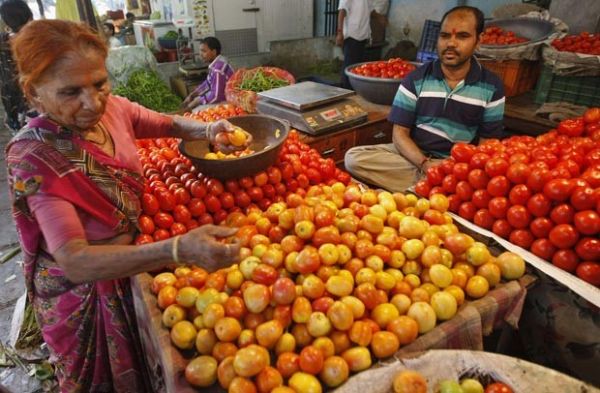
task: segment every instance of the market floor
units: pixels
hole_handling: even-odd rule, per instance
[[[25,293],[25,285],[20,263],[23,258],[19,254],[4,263],[0,264],[0,342],[7,347],[9,339],[14,310],[18,299]],[[4,111],[0,105],[0,238],[0,257],[18,243],[18,237],[12,220],[8,192],[6,163],[4,149],[11,136],[10,132],[4,127]],[[27,375],[24,370],[17,367],[0,367],[0,384],[14,392],[33,392],[40,391],[40,383],[35,379]]]

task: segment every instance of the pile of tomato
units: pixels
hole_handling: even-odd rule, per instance
[[[368,369],[375,361],[393,356],[401,346],[407,345],[442,322],[454,317],[465,300],[483,297],[503,279],[517,279],[525,273],[524,259],[510,252],[494,257],[485,245],[460,232],[446,211],[449,205],[448,198],[438,193],[429,199],[398,193],[363,191],[355,184],[336,182],[330,185],[312,185],[303,193],[289,193],[283,202],[272,203],[265,211],[233,212],[226,217],[228,225],[240,228],[235,236],[242,247],[239,264],[211,273],[197,267],[178,267],[172,272],[163,272],[154,277],[151,289],[157,296],[157,304],[162,310],[162,324],[169,329],[173,346],[195,353],[185,370],[186,381],[197,387],[207,387],[217,383],[229,392],[319,393],[342,384],[354,373]]]
[[[591,34],[587,32],[583,32],[578,35],[568,35],[560,39],[556,39],[552,41],[552,46],[559,51],[565,51],[588,54],[595,55],[600,55],[600,34]]]
[[[442,380],[437,383],[437,387],[435,391],[441,393],[514,393],[513,389],[508,385],[502,382],[490,382],[484,385],[478,379],[470,378],[463,378],[460,382],[450,379]],[[403,370],[397,374],[394,378],[392,385],[394,393],[427,393],[429,385],[426,378],[422,374],[417,371],[411,370]]]
[[[210,122],[222,119],[226,119],[230,117],[243,115],[247,114],[243,109],[234,105],[228,104],[221,104],[211,107],[197,113],[186,112],[183,116],[202,121],[206,122]]]
[[[560,123],[556,129],[535,138],[528,136],[514,136],[503,141],[489,140],[477,146],[461,143],[454,145],[450,157],[437,166],[428,169],[425,178],[416,184],[416,192],[423,196],[441,192],[449,197],[451,211],[500,236],[519,246],[530,250],[540,257],[596,286],[600,284],[600,108],[591,108],[580,118],[566,120]]]
[[[179,141],[173,138],[137,140],[138,151],[147,183],[142,199],[143,213],[139,220],[141,233],[135,241],[139,244],[162,240],[188,231],[202,224],[223,222],[229,213],[236,211],[246,211],[256,208],[266,210],[272,202],[281,202],[290,192],[303,192],[312,184],[329,184],[339,181],[347,185],[351,179],[348,174],[336,167],[333,160],[321,158],[317,151],[299,140],[299,134],[293,129],[284,144],[276,164],[252,176],[222,182],[199,173],[187,158],[180,154],[177,146]]]
[[[417,67],[413,64],[400,58],[393,58],[386,61],[377,61],[366,63],[351,69],[351,72],[360,75],[364,76],[381,78],[402,79]]]
[[[481,44],[488,45],[507,45],[524,43],[529,41],[528,39],[521,37],[517,36],[514,31],[506,30],[496,26],[492,26],[486,28],[482,34],[481,39]]]

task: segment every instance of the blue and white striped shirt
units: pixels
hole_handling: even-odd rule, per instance
[[[411,137],[422,151],[435,157],[443,157],[448,155],[454,143],[458,142],[477,143],[479,137],[488,138],[500,138],[504,136],[503,127],[503,120],[505,99],[502,81],[494,74],[483,67],[476,59],[472,57],[470,69],[465,79],[452,90],[448,85],[444,77],[439,60],[424,64],[404,78],[397,92],[388,118],[390,122],[409,128]]]

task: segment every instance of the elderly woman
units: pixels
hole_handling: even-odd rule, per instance
[[[186,139],[208,138],[212,141],[217,132],[234,130],[226,120],[211,125],[156,113],[111,94],[105,62],[107,50],[104,41],[82,24],[58,20],[43,20],[29,23],[13,41],[12,46],[24,94],[41,115],[28,123],[7,146],[7,161],[14,216],[25,257],[25,273],[27,286],[44,338],[50,349],[62,391],[103,392],[115,391],[144,392],[148,382],[136,326],[128,277],[141,272],[160,268],[173,261],[201,265],[210,271],[238,260],[239,243],[226,244],[218,240],[235,234],[236,229],[207,225],[171,239],[143,245],[131,245],[140,212],[140,197],[144,184],[134,139],[170,136]]]

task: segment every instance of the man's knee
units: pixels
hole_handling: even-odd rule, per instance
[[[360,146],[358,147],[354,147],[348,150],[345,155],[344,159],[344,163],[346,170],[352,172],[360,169],[366,157],[364,148]]]

